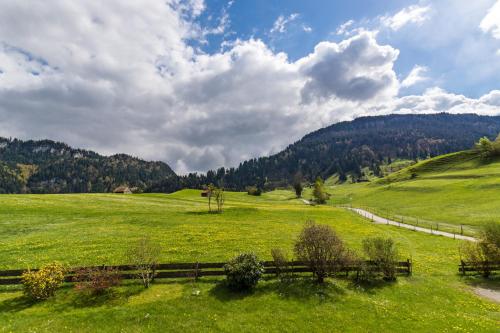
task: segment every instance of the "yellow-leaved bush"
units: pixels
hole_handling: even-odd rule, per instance
[[[42,300],[53,296],[58,287],[64,282],[64,267],[58,263],[52,263],[42,267],[42,268],[36,271],[31,271],[29,270],[23,273],[22,278],[24,289],[24,293],[29,297],[35,300]]]

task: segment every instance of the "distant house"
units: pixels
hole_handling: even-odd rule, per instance
[[[201,193],[201,197],[208,197],[210,192],[210,190],[206,189],[205,191],[204,189]]]
[[[113,192],[113,193],[126,194],[132,194],[132,193],[131,189],[127,186],[118,186]]]

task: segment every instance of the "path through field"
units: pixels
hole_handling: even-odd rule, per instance
[[[364,217],[371,220],[375,223],[392,225],[416,231],[427,233],[434,235],[438,235],[451,238],[472,241],[476,241],[476,239],[472,237],[456,234],[451,233],[442,231],[429,229],[407,224],[394,221],[378,216],[370,212],[357,208],[346,208],[351,210]]]

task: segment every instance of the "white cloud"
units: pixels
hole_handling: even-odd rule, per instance
[[[487,33],[489,32],[495,39],[500,39],[500,0],[496,0],[498,1],[489,9],[487,14],[480,23],[480,27],[483,32]]]
[[[302,27],[303,31],[309,33],[310,31],[311,33],[313,29],[311,29],[313,28],[305,24],[303,24]]]
[[[292,13],[287,17],[280,15],[276,20],[273,25],[273,26],[270,31],[271,35],[273,33],[282,33],[286,32],[286,26],[290,23],[294,21],[299,17],[299,13]]]
[[[302,91],[303,101],[308,102],[315,98],[326,99],[334,97],[355,101],[364,101],[376,98],[393,96],[397,94],[398,84],[393,67],[394,61],[398,58],[399,51],[387,45],[382,46],[377,43],[374,33],[363,32],[356,36],[338,43],[328,42],[322,42],[317,45],[313,53],[299,61],[300,69],[308,79]]]
[[[374,32],[358,31],[353,37],[337,43],[320,42],[311,54],[296,61],[290,61],[285,53],[276,53],[261,40],[254,39],[225,42],[224,51],[208,54],[192,49],[189,38],[200,38],[200,27],[193,23],[193,18],[200,15],[204,7],[203,1],[160,0],[87,2],[81,1],[46,0],[42,3],[5,0],[0,3],[0,135],[27,138],[49,138],[105,153],[123,152],[149,159],[162,159],[180,172],[201,171],[221,166],[234,166],[244,159],[263,155],[276,151],[310,131],[339,120],[346,120],[360,115],[396,112],[477,112],[492,114],[500,111],[498,91],[493,91],[476,100],[436,89],[427,91],[423,95],[396,97],[402,84],[398,80],[393,66],[400,51],[389,45],[380,45]]]
[[[336,33],[338,35],[349,35],[349,28],[356,22],[352,19],[347,21],[342,24],[337,28]]]
[[[404,26],[410,23],[421,24],[429,18],[430,11],[430,7],[428,6],[423,7],[418,5],[413,5],[403,9],[394,15],[392,16],[385,16],[381,18],[382,24],[390,28],[395,31],[400,29]]]
[[[405,79],[401,82],[401,86],[406,88],[414,85],[423,81],[427,80],[427,79],[424,74],[428,71],[428,68],[424,66],[415,65],[411,71]]]

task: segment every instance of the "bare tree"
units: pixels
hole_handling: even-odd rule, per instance
[[[129,249],[127,256],[130,263],[137,271],[137,275],[141,280],[145,288],[148,288],[150,284],[154,279],[156,268],[158,264],[161,252],[161,248],[159,244],[154,243],[148,236],[139,240],[137,244],[133,247]]]

